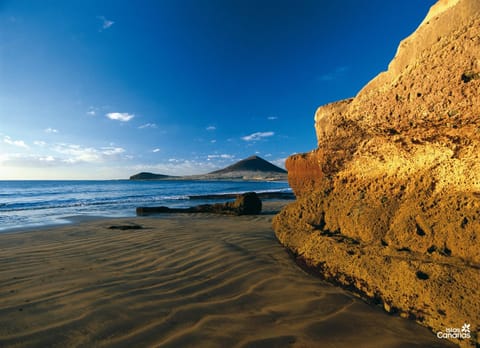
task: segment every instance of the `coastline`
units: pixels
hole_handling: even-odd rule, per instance
[[[58,222],[51,222],[40,224],[26,225],[4,229],[0,229],[0,234],[19,233],[34,231],[40,231],[65,226],[72,224],[100,220],[112,219],[133,218],[136,216],[135,212],[132,208],[131,214],[120,216],[96,215],[73,215],[60,217],[54,220]],[[271,210],[273,208],[276,213],[281,209],[274,208],[280,205],[282,206],[288,203],[294,201],[295,197],[291,192],[261,192],[257,194],[260,199],[266,208]],[[220,194],[191,195],[187,198],[193,203],[189,206],[194,206],[198,204],[198,202],[203,203],[207,202],[209,203],[224,202],[234,200],[238,195],[238,193],[222,193]],[[153,214],[153,216],[160,217],[166,214]],[[262,211],[261,215],[269,212]]]
[[[75,181],[54,181],[16,181],[2,182],[0,189],[0,234],[51,226],[68,224],[72,216],[76,221],[80,217],[98,216],[111,218],[124,217],[134,217],[136,208],[142,206],[167,206],[173,208],[185,208],[195,205],[215,203],[228,200],[234,200],[238,194],[254,191],[258,193],[262,199],[273,199],[294,198],[292,193],[287,193],[289,189],[288,183],[213,181],[151,181],[147,182],[126,180],[88,181],[83,180]]]
[[[115,346],[224,346],[247,347],[257,346],[304,347],[326,345],[367,347],[372,346],[395,347],[414,344],[435,347],[451,346],[448,342],[439,340],[426,329],[410,321],[386,314],[381,309],[370,306],[346,292],[301,271],[277,241],[271,227],[271,219],[286,201],[265,202],[263,213],[255,216],[222,216],[207,214],[164,214],[157,217],[144,217],[105,219],[89,219],[62,226],[0,235],[0,324],[0,346],[12,347],[64,345]]]

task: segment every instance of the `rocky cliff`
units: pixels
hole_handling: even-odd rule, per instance
[[[480,14],[480,0],[439,0],[415,32],[401,43],[387,71],[380,74],[363,88],[356,97],[320,107],[315,114],[315,127],[319,147],[310,153],[291,156],[286,163],[290,184],[298,199],[275,217],[273,224],[278,239],[302,261],[325,277],[383,305],[385,309],[416,320],[436,333],[470,324],[470,339],[447,338],[463,346],[478,344],[480,320]]]

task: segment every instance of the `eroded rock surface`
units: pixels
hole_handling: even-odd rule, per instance
[[[274,218],[274,229],[280,241],[311,267],[315,268],[326,278],[350,288],[383,304],[385,309],[415,319],[435,332],[471,323],[471,340],[452,340],[463,346],[477,344],[480,321],[480,9],[479,0],[440,0],[431,10],[418,29],[401,44],[388,70],[375,78],[354,98],[319,107],[315,116],[315,128],[319,146],[313,152],[291,156],[286,163],[290,183],[298,199]]]

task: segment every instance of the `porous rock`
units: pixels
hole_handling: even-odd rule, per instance
[[[299,154],[289,157],[286,164],[290,184],[298,199],[274,218],[273,226],[279,240],[305,263],[323,276],[383,305],[385,309],[416,320],[436,332],[471,324],[471,338],[452,341],[462,346],[477,345],[480,317],[480,176],[480,77],[480,0],[440,0],[431,10],[418,29],[400,44],[398,51],[388,70],[375,78],[353,98],[320,107],[315,114],[315,127],[319,147],[307,154]]]

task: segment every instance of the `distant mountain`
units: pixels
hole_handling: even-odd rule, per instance
[[[142,172],[131,176],[129,179],[132,180],[154,180],[171,179],[176,177],[168,176],[169,175],[156,174],[148,172]]]
[[[198,175],[191,177],[192,179],[203,180],[253,180],[270,181],[287,180],[287,171],[257,156],[251,156],[225,168],[202,175]]]
[[[129,180],[263,180],[267,181],[272,180],[287,180],[287,171],[257,156],[251,156],[225,168],[211,172],[206,174],[189,176],[171,176],[144,172],[131,176]]]
[[[287,171],[279,167],[274,165],[258,156],[251,156],[225,168],[220,170],[214,171],[208,174],[211,175],[226,174],[234,172],[243,172],[247,171],[252,172],[260,172],[279,173],[286,174]]]

